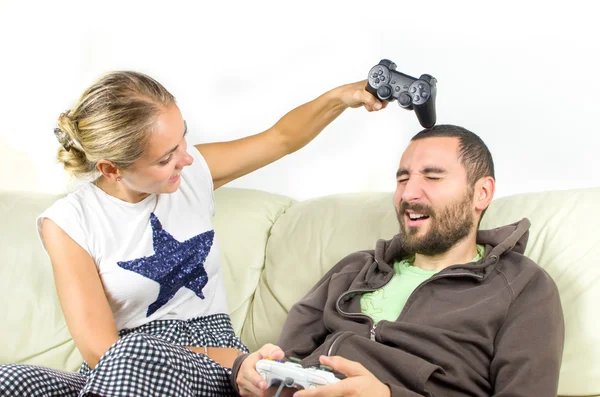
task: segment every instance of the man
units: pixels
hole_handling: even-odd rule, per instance
[[[273,390],[265,391],[265,383],[255,369],[256,362],[263,358],[298,357],[304,366],[327,365],[347,378],[335,384],[298,392],[293,396],[512,396],[556,397],[564,334],[563,316],[556,285],[547,273],[523,254],[528,236],[529,220],[492,230],[478,231],[479,220],[492,200],[495,188],[493,159],[488,149],[478,136],[463,128],[449,125],[439,125],[415,135],[401,158],[394,201],[401,231],[390,241],[379,241],[374,251],[357,252],[346,257],[330,270],[289,313],[277,346],[267,345],[251,355],[239,357],[234,364],[232,380],[242,396],[271,395]]]

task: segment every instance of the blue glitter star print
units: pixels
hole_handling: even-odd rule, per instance
[[[183,242],[177,241],[173,236],[163,229],[162,224],[153,212],[150,217],[153,241],[154,255],[124,262],[118,262],[117,265],[124,269],[132,271],[160,283],[159,297],[148,307],[147,318],[163,306],[183,287],[190,289],[200,298],[205,299],[202,290],[209,280],[204,267],[204,263],[212,247],[214,236],[213,230],[202,233]]]

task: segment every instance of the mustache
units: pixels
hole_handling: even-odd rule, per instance
[[[403,213],[407,210],[411,210],[418,213],[429,216],[430,217],[435,217],[435,211],[429,206],[424,204],[420,204],[418,203],[412,204],[408,202],[402,202],[400,205],[399,209],[401,213]]]

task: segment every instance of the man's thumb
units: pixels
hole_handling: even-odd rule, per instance
[[[332,369],[341,373],[348,377],[351,377],[363,375],[367,372],[365,368],[360,363],[348,360],[342,357],[338,356],[321,356],[320,359],[321,364],[331,367]]]

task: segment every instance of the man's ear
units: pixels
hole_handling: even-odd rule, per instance
[[[115,164],[110,161],[106,160],[99,160],[96,165],[98,169],[106,179],[113,181],[117,181],[117,178],[121,178],[121,174],[119,170],[115,165]]]
[[[494,178],[490,176],[485,176],[487,177],[483,177],[476,182],[474,189],[474,201],[475,209],[479,212],[484,211],[488,207],[492,200],[495,192],[495,182]]]

